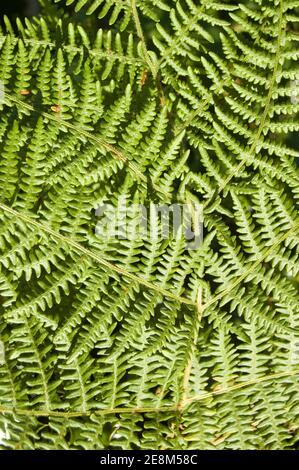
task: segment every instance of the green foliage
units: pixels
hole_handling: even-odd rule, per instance
[[[299,413],[298,216],[298,92],[294,87],[298,78],[298,0],[260,0],[216,3],[211,0],[58,0],[54,3],[43,0],[40,17],[11,25],[6,17],[0,36],[0,78],[5,87],[0,116],[0,446],[15,449],[287,449],[298,448]],[[168,239],[143,239],[135,235],[136,213],[131,212],[132,236],[125,239],[101,239],[95,232],[97,221],[95,211],[99,204],[116,204],[119,197],[126,195],[128,204],[144,204],[153,218],[153,202],[162,204],[200,202],[204,212],[204,240],[197,250],[186,250],[182,232]]]

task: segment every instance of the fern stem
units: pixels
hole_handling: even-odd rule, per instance
[[[187,401],[188,401],[189,384],[192,367],[192,363],[194,359],[196,352],[196,347],[198,339],[200,325],[202,317],[203,310],[202,299],[202,289],[199,287],[197,297],[197,315],[193,331],[191,338],[193,337],[191,350],[189,359],[186,366],[184,370],[183,378],[182,391],[182,396],[178,404],[178,409],[183,410]]]
[[[6,414],[15,414],[38,417],[44,416],[59,417],[65,418],[88,417],[92,415],[124,414],[149,413],[159,413],[173,411],[173,412],[182,411],[177,405],[173,406],[167,406],[159,408],[149,407],[141,407],[131,408],[125,407],[89,410],[85,412],[79,411],[67,412],[61,411],[34,409],[26,409],[0,406],[0,413]],[[280,378],[295,376],[299,374],[299,369],[294,369],[283,372],[275,373],[267,375],[241,383],[221,389],[209,392],[205,392],[199,395],[187,398],[184,405],[186,407],[195,402],[202,401],[217,395],[223,395],[233,391]]]
[[[143,47],[144,56],[147,63],[151,71],[154,78],[155,79],[156,79],[158,71],[151,59],[148,52],[146,43],[144,35],[140,21],[136,4],[136,0],[130,0],[132,11],[137,33]]]
[[[188,398],[186,401],[186,406],[194,402],[200,401],[217,395],[222,395],[230,392],[236,390],[241,389],[261,383],[285,377],[290,377],[295,376],[299,374],[299,369],[295,369],[291,371],[281,372],[275,373],[259,377],[259,378],[246,381],[221,389],[210,392],[208,392]]]

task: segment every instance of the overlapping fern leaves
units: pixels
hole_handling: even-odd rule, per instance
[[[281,0],[244,2],[181,1],[61,1],[57,6],[42,0],[42,18],[5,26],[1,32],[0,75],[4,88],[0,127],[0,219],[0,415],[2,447],[18,449],[182,448],[267,449],[295,448],[298,437],[299,318],[298,313],[298,181],[296,135],[299,127],[298,101],[293,84],[298,76],[298,2]],[[204,205],[204,241],[197,250],[186,250],[183,234],[167,239],[137,238],[102,240],[96,233],[96,207],[108,203],[116,206],[118,198],[125,195],[129,204],[144,204],[150,211],[153,204],[189,203],[194,199]],[[58,8],[63,4],[75,7],[66,13]],[[98,17],[102,29],[94,30],[94,23]]]

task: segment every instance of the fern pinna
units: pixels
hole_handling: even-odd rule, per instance
[[[299,127],[298,0],[263,0],[214,2],[210,0],[55,0],[40,0],[40,16],[12,22],[3,17],[0,39],[1,120],[0,125],[0,220],[0,444],[2,448],[23,449],[289,449],[298,447],[299,316],[298,311],[298,133]],[[182,230],[166,239],[136,236],[137,212],[130,211],[131,237],[105,239],[98,235],[96,209],[103,204],[115,205],[124,195],[129,206],[145,205],[153,218],[153,205],[197,202],[203,206],[204,237],[197,249],[187,250]]]

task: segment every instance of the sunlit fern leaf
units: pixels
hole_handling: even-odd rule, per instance
[[[298,384],[299,343],[298,288],[298,89],[298,1],[213,2],[209,0],[129,0],[69,1],[52,2],[41,0],[41,17],[12,23],[5,17],[0,36],[0,79],[3,85],[0,111],[0,448],[24,449],[289,449],[297,447],[299,403]],[[162,219],[156,214],[157,205],[186,207],[194,232],[200,221],[195,217],[194,202],[203,208],[203,240],[191,250],[183,227],[170,222],[166,238]],[[127,205],[127,227],[122,223],[110,233],[106,209],[121,216],[120,200]],[[140,230],[140,205],[146,212],[149,225]]]

